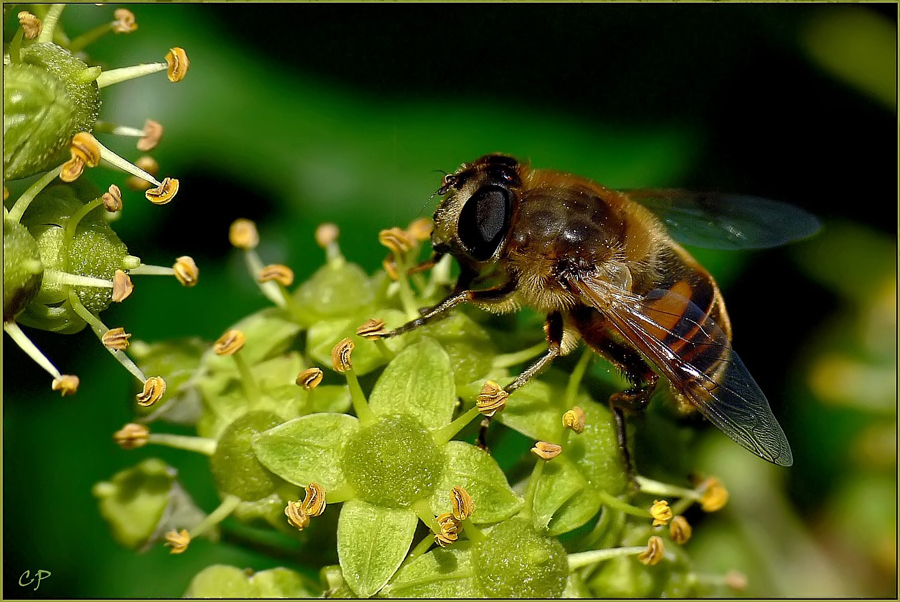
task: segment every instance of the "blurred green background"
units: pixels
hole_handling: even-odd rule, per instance
[[[154,154],[164,175],[179,177],[182,189],[172,205],[157,207],[126,191],[124,212],[114,227],[133,253],[152,264],[167,265],[184,253],[194,257],[201,269],[200,285],[187,291],[170,279],[139,278],[129,301],[102,314],[105,321],[148,341],[194,335],[213,341],[236,319],[267,305],[227,241],[227,226],[238,216],[258,221],[265,261],[288,263],[302,280],[323,261],[312,232],[324,220],[339,224],[344,255],[374,272],[385,254],[376,232],[432,213],[441,173],[487,152],[504,151],[543,167],[572,171],[617,188],[661,186],[755,194],[794,203],[821,216],[826,226],[816,239],[768,252],[696,253],[722,283],[734,326],[736,349],[769,398],[795,450],[794,468],[770,467],[709,428],[699,449],[698,469],[719,475],[733,494],[728,509],[697,525],[688,550],[705,573],[739,569],[749,577],[749,596],[794,597],[896,596],[896,316],[897,215],[896,4],[834,5],[451,4],[222,5],[132,5],[140,29],[129,36],[109,36],[89,48],[90,62],[109,68],[159,60],[171,46],[182,46],[192,61],[187,79],[173,86],[160,74],[103,90],[102,120],[140,126],[147,117],[165,124],[166,135]],[[131,418],[133,383],[87,330],[69,337],[27,331],[59,368],[82,378],[78,396],[63,399],[49,390],[49,377],[3,338],[3,597],[180,597],[195,572],[217,561],[261,570],[281,563],[236,546],[198,541],[181,557],[159,547],[140,555],[116,547],[96,509],[90,486],[152,454],[171,462],[200,506],[209,511],[218,503],[204,458],[159,448],[125,452],[113,444],[110,434]],[[113,5],[67,7],[62,22],[71,36],[110,19]],[[37,591],[18,585],[21,574],[42,569],[52,572]],[[88,174],[102,189],[125,178],[101,167]],[[139,154],[128,141],[100,137],[112,149],[133,161]]]

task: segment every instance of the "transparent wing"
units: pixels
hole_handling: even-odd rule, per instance
[[[707,248],[731,250],[774,247],[811,236],[820,229],[821,224],[815,216],[795,206],[758,197],[715,193],[697,193],[678,190],[638,190],[624,191],[632,199],[649,209],[663,220],[672,236],[681,243]]]
[[[733,440],[767,461],[784,466],[792,466],[793,460],[789,444],[769,405],[767,399],[734,351],[728,338],[712,319],[688,299],[668,290],[657,289],[642,297],[626,292],[598,279],[589,276],[570,280],[570,284],[577,289],[584,300],[607,317],[617,331],[640,351],[654,367],[711,422]]]

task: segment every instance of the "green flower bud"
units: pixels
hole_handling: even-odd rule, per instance
[[[566,552],[558,540],[541,535],[534,530],[529,519],[513,518],[496,525],[486,534],[486,538],[473,547],[473,566],[478,584],[485,595],[504,598],[546,598],[559,597],[565,589],[569,573]]]
[[[407,507],[418,499],[430,495],[439,479],[445,462],[444,453],[421,423],[411,416],[396,415],[383,418],[377,422],[352,434],[342,450],[341,465],[346,477],[361,498],[373,504],[390,507]]]
[[[216,451],[209,462],[220,495],[235,495],[246,501],[256,501],[275,493],[280,482],[277,477],[261,465],[258,461],[252,447],[252,437],[283,422],[275,413],[264,411],[254,411],[243,415],[228,426],[218,441]]]
[[[92,69],[68,51],[52,43],[36,43],[22,48],[19,62],[10,62],[4,65],[4,176],[9,179],[23,178],[51,168],[68,159],[68,146],[74,135],[81,131],[91,131],[99,114],[100,94],[95,80],[100,72],[99,68]]]
[[[10,220],[5,220],[3,237],[4,259],[3,275],[4,279],[4,294],[3,321],[12,321],[39,292],[44,269],[36,242],[25,227]]]
[[[102,204],[79,219],[73,238],[67,245],[66,232],[71,219],[85,204],[79,198],[82,193],[72,186],[59,185],[48,188],[38,195],[22,219],[22,223],[35,239],[45,269],[74,275],[91,277],[112,282],[116,270],[125,270],[137,267],[140,261],[129,255],[126,247],[106,221]],[[85,326],[84,320],[75,313],[68,301],[68,292],[73,287],[78,298],[87,309],[95,315],[107,308],[112,298],[112,288],[73,285],[51,280],[45,276],[39,292],[21,315],[20,322],[28,326],[63,333],[76,333]]]

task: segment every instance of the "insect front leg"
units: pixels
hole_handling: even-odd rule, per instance
[[[504,388],[505,394],[510,394],[527,383],[549,366],[552,361],[560,355],[563,336],[563,318],[559,312],[554,312],[548,315],[544,326],[548,344],[548,350],[525,370],[511,383]],[[486,416],[481,423],[477,443],[480,448],[487,449],[486,440],[487,431],[492,417]]]

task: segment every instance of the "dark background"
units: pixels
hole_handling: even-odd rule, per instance
[[[165,208],[149,206],[132,192],[116,229],[129,248],[148,262],[171,266],[172,258],[191,254],[201,268],[201,286],[184,291],[168,280],[138,279],[135,297],[103,314],[105,320],[149,341],[196,334],[212,341],[235,320],[265,305],[226,240],[227,225],[240,216],[259,221],[265,260],[291,264],[300,280],[322,263],[311,233],[322,220],[340,224],[344,254],[374,272],[383,257],[376,232],[434,210],[427,198],[439,184],[440,173],[487,152],[504,151],[543,167],[574,171],[615,187],[663,186],[753,194],[790,202],[819,215],[826,226],[818,241],[770,251],[727,254],[697,251],[723,286],[741,357],[766,392],[794,447],[797,466],[773,478],[787,494],[791,516],[804,517],[815,542],[832,542],[814,521],[853,464],[844,458],[852,432],[827,440],[834,424],[856,420],[862,430],[869,415],[825,409],[797,389],[804,377],[799,370],[830,318],[848,313],[852,303],[818,273],[886,266],[887,279],[895,273],[897,219],[896,4],[834,5],[447,4],[295,5],[133,5],[140,28],[134,35],[105,38],[89,49],[93,63],[114,67],[159,59],[170,46],[183,45],[192,61],[188,78],[173,87],[161,75],[104,89],[102,119],[138,125],[148,116],[166,124],[166,137],[153,156],[183,184],[177,200]],[[217,561],[263,569],[274,562],[232,547],[198,544],[182,557],[171,557],[160,548],[141,556],[114,546],[98,513],[89,486],[151,454],[175,464],[200,505],[209,511],[217,504],[203,458],[157,450],[122,453],[108,438],[130,417],[131,382],[87,331],[69,337],[28,331],[62,371],[79,374],[83,386],[76,397],[61,399],[49,392],[48,377],[4,338],[4,597],[179,596],[196,570]],[[107,19],[111,7],[68,7],[62,21],[75,34]],[[829,595],[829,591],[802,589],[799,576],[794,590],[760,577],[755,595]],[[16,584],[23,570],[42,568],[54,572],[36,594]],[[830,54],[876,83],[876,92],[841,74]],[[857,237],[834,239],[834,245],[858,240],[860,248],[835,249],[827,235],[850,223]],[[863,579],[834,595],[884,593]],[[122,179],[109,170],[88,174],[103,188]],[[138,155],[127,143],[102,141],[133,161]]]

